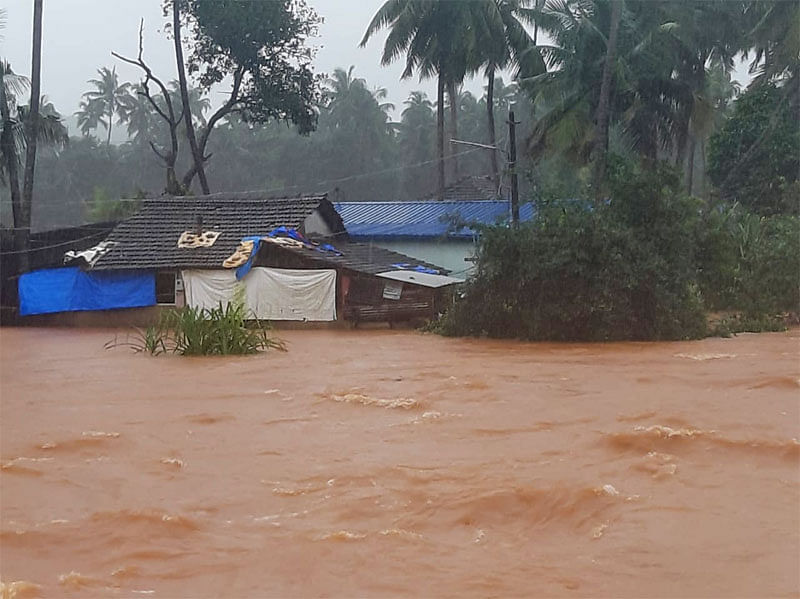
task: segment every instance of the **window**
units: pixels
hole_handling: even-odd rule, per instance
[[[176,278],[176,273],[173,271],[156,272],[155,285],[156,300],[157,304],[175,304]]]

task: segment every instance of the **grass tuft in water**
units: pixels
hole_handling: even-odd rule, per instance
[[[273,336],[269,323],[249,318],[241,294],[237,294],[233,301],[210,309],[189,307],[163,312],[157,323],[144,328],[136,328],[132,334],[123,340],[116,338],[105,344],[106,349],[122,346],[130,347],[134,352],[155,355],[170,353],[188,356],[211,355],[240,355],[253,354],[272,349],[286,351],[285,341]]]

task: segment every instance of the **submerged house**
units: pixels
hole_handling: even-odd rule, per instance
[[[511,217],[511,201],[495,188],[488,177],[467,177],[446,188],[443,201],[433,198],[416,201],[337,202],[335,207],[352,239],[442,265],[458,277],[470,272],[478,234],[474,225],[490,225],[508,223]],[[520,221],[531,220],[533,213],[532,204],[528,203],[520,206]]]
[[[340,215],[324,195],[274,199],[259,193],[219,193],[205,196],[143,200],[141,210],[115,227],[102,242],[85,252],[67,252],[68,267],[28,273],[20,279],[20,314],[83,313],[77,321],[114,324],[129,321],[152,322],[161,306],[187,306],[205,308],[228,302],[239,293],[253,317],[277,321],[395,321],[431,316],[439,309],[444,289],[459,282],[440,266],[379,247],[352,242]],[[75,321],[60,314],[58,322]]]

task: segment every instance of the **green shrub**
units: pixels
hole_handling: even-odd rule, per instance
[[[488,227],[482,231],[475,277],[468,282],[464,297],[444,316],[439,329],[445,334],[552,340],[675,339],[701,337],[706,331],[704,311],[695,279],[694,254],[696,222],[700,211],[696,201],[679,192],[681,182],[673,170],[661,167],[649,172],[618,161],[612,161],[609,170],[613,201],[597,203],[585,201],[540,203],[535,220],[517,230],[504,227]]]
[[[119,345],[127,345],[136,351],[156,355],[164,353],[176,353],[182,355],[229,355],[252,354],[269,349],[286,350],[285,343],[281,340],[271,336],[268,324],[255,320],[255,327],[248,327],[246,309],[240,296],[225,305],[220,305],[211,309],[201,309],[190,307],[163,312],[157,323],[144,329],[137,329],[132,339],[121,342],[114,340],[105,345],[110,348]]]
[[[797,106],[793,100],[791,83],[778,87],[771,84],[752,86],[735,101],[733,113],[721,128],[710,138],[708,156],[708,173],[722,198],[730,203],[737,202],[753,212],[764,215],[779,214],[798,214],[800,207],[800,129],[797,125]]]
[[[706,217],[699,236],[698,267],[698,281],[708,307],[713,310],[739,311],[742,317],[736,321],[750,323],[737,328],[744,330],[758,329],[758,322],[774,322],[776,314],[800,312],[800,218],[793,216],[777,216],[765,217],[750,213],[737,206],[723,210],[713,210]],[[764,330],[772,330],[769,326],[765,325]]]

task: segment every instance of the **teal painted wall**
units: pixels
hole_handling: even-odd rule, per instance
[[[465,261],[465,258],[473,256],[475,249],[475,243],[470,240],[408,240],[390,241],[381,239],[373,241],[374,245],[410,256],[448,269],[455,276],[465,278],[471,273],[474,263]]]

